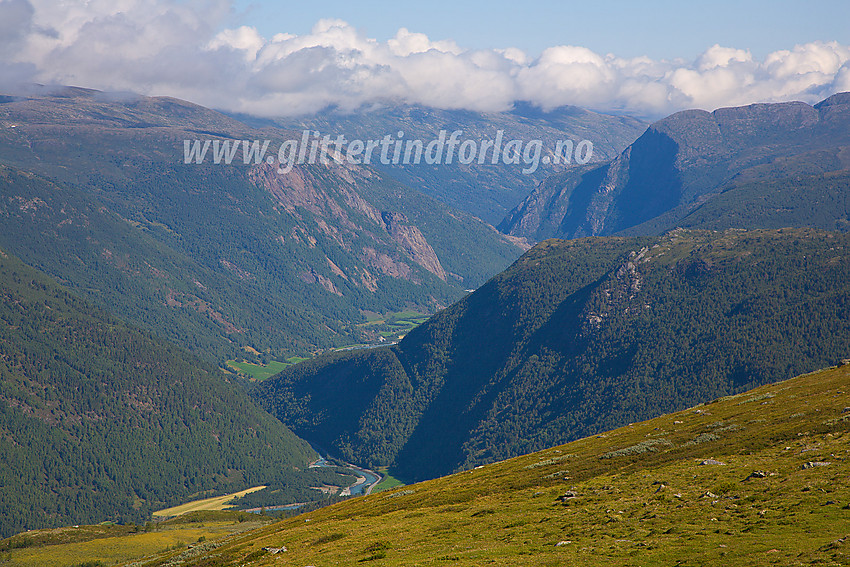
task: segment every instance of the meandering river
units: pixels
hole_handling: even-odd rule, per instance
[[[310,468],[323,467],[336,467],[348,469],[356,478],[355,482],[349,486],[341,489],[339,493],[340,496],[351,496],[368,495],[372,490],[382,479],[382,475],[371,470],[363,468],[347,463],[340,465],[335,465],[327,460],[327,453],[316,446],[311,444],[316,452],[320,455],[320,458],[309,465]],[[266,512],[273,512],[287,510],[295,510],[306,505],[306,503],[294,503],[286,505],[266,506],[259,508],[248,509],[244,511],[255,513]]]
[[[380,482],[382,476],[374,471],[356,466],[346,462],[342,467],[350,470],[357,477],[355,482],[351,485],[341,490],[339,496],[353,496],[369,494],[374,487]],[[331,463],[327,460],[328,453],[323,450],[318,446],[311,444],[314,450],[320,455],[319,459],[308,466],[312,467],[333,467],[338,466]]]

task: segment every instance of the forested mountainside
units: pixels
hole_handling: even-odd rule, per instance
[[[525,248],[467,213],[458,212],[371,169],[336,163],[297,166],[286,174],[264,161],[244,163],[242,140],[278,143],[301,135],[278,129],[255,129],[219,113],[175,99],[122,96],[71,88],[0,98],[0,245],[67,285],[93,303],[213,361],[244,355],[247,346],[270,359],[358,342],[364,338],[356,324],[365,321],[363,311],[393,311],[411,307],[430,312],[449,304],[511,263]],[[240,143],[232,165],[214,164],[211,150],[204,163],[184,163],[184,140]]]
[[[429,478],[539,449],[833,364],[850,353],[850,235],[807,229],[718,232],[677,230],[660,237],[597,237],[567,241],[547,240],[528,252],[510,268],[450,308],[440,312],[393,347],[324,357],[294,366],[255,388],[252,395],[297,433],[361,464],[388,465],[408,480]]]
[[[537,241],[552,237],[569,238],[596,235],[656,235],[680,225],[711,228],[772,228],[782,226],[812,226],[829,230],[847,230],[849,211],[846,179],[850,173],[850,93],[839,93],[813,106],[800,102],[752,105],[706,112],[699,110],[682,111],[656,122],[618,157],[604,164],[586,165],[553,176],[542,183],[498,225],[501,231]]]
[[[720,193],[677,222],[683,227],[721,230],[734,227],[773,228],[807,226],[844,232],[850,231],[850,171],[836,171],[831,173],[755,181],[741,181],[731,184]]]
[[[441,129],[450,134],[458,129],[463,132],[461,140],[495,141],[501,130],[503,143],[519,139],[524,145],[538,139],[542,144],[541,159],[552,159],[558,142],[570,140],[573,145],[570,162],[556,166],[553,162],[541,161],[536,170],[523,172],[525,165],[505,164],[503,159],[494,165],[490,156],[480,164],[478,159],[463,165],[455,158],[451,164],[375,164],[384,172],[442,202],[496,225],[541,182],[554,173],[575,165],[575,147],[585,139],[593,143],[590,161],[599,162],[613,159],[644,132],[648,124],[636,118],[596,113],[579,107],[567,106],[545,112],[526,103],[517,103],[512,110],[504,112],[479,112],[464,110],[444,110],[415,105],[390,105],[364,109],[355,113],[332,109],[310,117],[284,118],[272,122],[284,127],[299,130],[305,128],[331,135],[345,134],[349,138],[380,139],[387,134],[395,138],[402,132],[404,141],[420,139],[426,143],[438,139]]]
[[[105,520],[144,522],[152,511],[207,493],[226,493],[269,482],[288,487],[293,501],[318,498],[316,470],[304,466],[317,457],[311,447],[247,398],[243,387],[228,383],[223,372],[181,348],[129,326],[74,295],[8,253],[0,249],[0,486],[0,534],[6,536],[32,528],[98,522]]]

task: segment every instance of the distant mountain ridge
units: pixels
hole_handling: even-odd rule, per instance
[[[395,140],[400,132],[405,140],[420,139],[427,143],[438,138],[440,132],[464,131],[461,140],[495,140],[498,130],[503,132],[505,142],[516,139],[526,143],[532,140],[541,140],[543,149],[541,159],[550,158],[559,141],[571,140],[575,145],[585,139],[593,143],[592,162],[598,162],[614,158],[646,129],[647,123],[631,117],[600,114],[570,105],[545,112],[526,103],[517,103],[511,111],[489,113],[460,110],[442,110],[421,106],[389,105],[363,109],[355,113],[331,110],[308,117],[283,118],[272,121],[261,120],[257,124],[274,124],[293,130],[309,129],[334,137],[339,134],[372,141],[389,134]],[[380,170],[452,207],[474,215],[494,226],[537,185],[553,173],[564,168],[541,161],[537,170],[527,174],[523,173],[524,166],[503,163],[493,164],[489,156],[484,163],[459,164],[456,157],[452,164],[430,165],[423,163],[416,165],[376,165]],[[250,117],[244,117],[249,124],[253,121]]]
[[[424,479],[514,456],[835,363],[850,352],[850,235],[799,228],[776,231],[674,231],[658,238],[597,237],[570,241],[547,240],[528,252],[509,269],[410,333],[396,347],[342,354],[301,363],[258,385],[251,394],[297,433],[361,464],[390,465],[405,479]]]
[[[20,258],[59,279],[94,303],[186,347],[205,358],[218,361],[258,351],[265,360],[376,339],[357,326],[365,311],[382,312],[413,308],[429,312],[449,304],[509,264],[523,251],[521,240],[503,235],[470,215],[456,211],[371,169],[344,164],[303,164],[283,174],[267,162],[243,164],[241,150],[233,164],[184,163],[184,141],[287,140],[293,133],[278,129],[256,129],[220,113],[176,99],[118,95],[68,87],[8,98],[0,106],[0,243]]]
[[[567,238],[597,235],[626,234],[657,234],[677,226],[695,226],[720,229],[732,227],[749,228],[774,226],[766,210],[752,219],[742,219],[736,224],[691,224],[687,217],[702,206],[707,206],[722,193],[743,184],[751,185],[746,195],[739,193],[734,203],[727,200],[726,212],[755,206],[783,179],[792,186],[805,177],[809,200],[822,211],[816,227],[833,230],[845,226],[849,211],[844,207],[837,211],[819,204],[824,177],[850,171],[850,93],[839,93],[813,106],[800,102],[765,104],[719,109],[713,112],[693,110],[676,113],[655,123],[619,156],[605,164],[583,166],[551,177],[539,186],[498,225],[503,232],[537,241],[552,237]],[[792,214],[784,213],[785,226],[810,226],[810,206],[799,200]],[[756,183],[769,183],[771,187],[755,188]]]

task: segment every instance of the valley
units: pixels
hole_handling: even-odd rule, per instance
[[[171,98],[62,86],[31,85],[0,97],[0,535],[0,565],[177,567],[356,564],[395,565],[779,565],[847,563],[850,352],[850,94],[835,92],[815,103],[783,102],[675,112],[654,122],[566,105],[540,107],[522,100],[500,111],[438,108],[388,98],[357,111],[329,106],[308,116],[254,116]],[[186,143],[206,140],[218,148],[244,140],[296,140],[301,129],[378,139],[377,131],[427,139],[447,130],[466,133],[455,162],[422,166],[315,159],[286,168],[235,154],[225,163],[185,160]],[[514,155],[561,140],[593,140],[594,159],[526,173],[509,161],[461,160],[462,150],[497,130],[517,139]]]
[[[0,123],[17,125],[0,131],[1,245],[102,308],[178,344],[214,364],[243,358],[247,347],[262,353],[262,363],[316,354],[337,347],[379,340],[358,324],[367,322],[364,311],[386,313],[410,309],[427,315],[446,306],[499,272],[523,252],[523,241],[503,235],[471,215],[453,209],[373,169],[333,163],[300,166],[283,176],[265,164],[182,164],[183,140],[196,138],[201,131],[217,140],[288,139],[295,134],[278,128],[259,130],[212,110],[166,97],[121,99],[87,89],[69,88],[7,99],[0,106]]]
[[[370,342],[345,345],[331,350],[341,352],[366,348],[371,348],[385,344],[394,344],[409,332],[429,319],[429,315],[413,311],[388,312],[383,315],[370,312],[364,313],[368,322],[355,324],[363,330],[363,337]],[[246,359],[226,361],[227,367],[235,371],[241,376],[253,381],[261,381],[276,375],[292,365],[309,360],[313,357],[293,356],[283,361],[272,360],[267,363],[257,362],[251,362]],[[251,360],[261,360],[263,355],[259,352],[252,348],[246,346],[245,351],[254,355]]]
[[[521,457],[322,509],[302,518],[291,519],[250,534],[216,551],[217,565],[235,564],[263,546],[287,546],[284,557],[257,555],[252,564],[351,564],[368,560],[390,565],[478,565],[493,562],[504,565],[549,564],[622,565],[743,565],[845,562],[849,495],[846,481],[849,433],[846,415],[848,365],[813,373],[718,400]],[[201,565],[205,559],[187,560],[186,565]]]
[[[250,392],[256,401],[300,435],[331,449],[345,459],[372,467],[389,466],[391,472],[410,480],[424,480],[544,448],[552,445],[834,363],[850,350],[848,235],[808,229],[673,231],[661,237],[612,237],[543,242],[524,255],[513,266],[459,302],[429,319],[394,346],[334,354],[306,361],[256,385]]]

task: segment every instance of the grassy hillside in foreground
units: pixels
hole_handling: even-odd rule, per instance
[[[223,538],[263,526],[275,520],[271,517],[243,512],[204,511],[196,512],[158,524],[148,523],[143,526],[134,524],[120,525],[107,523],[98,525],[66,527],[33,531],[0,541],[0,564],[9,567],[67,567],[72,566],[98,567],[124,562],[174,549],[185,549],[190,545],[198,546],[209,540]]]
[[[816,372],[550,449],[454,475],[348,501],[232,538],[205,552],[178,550],[131,564],[138,567],[171,565],[217,567],[244,565],[442,565],[644,565],[842,565],[850,560],[850,454],[850,365]],[[273,555],[262,548],[282,546],[288,551]]]

